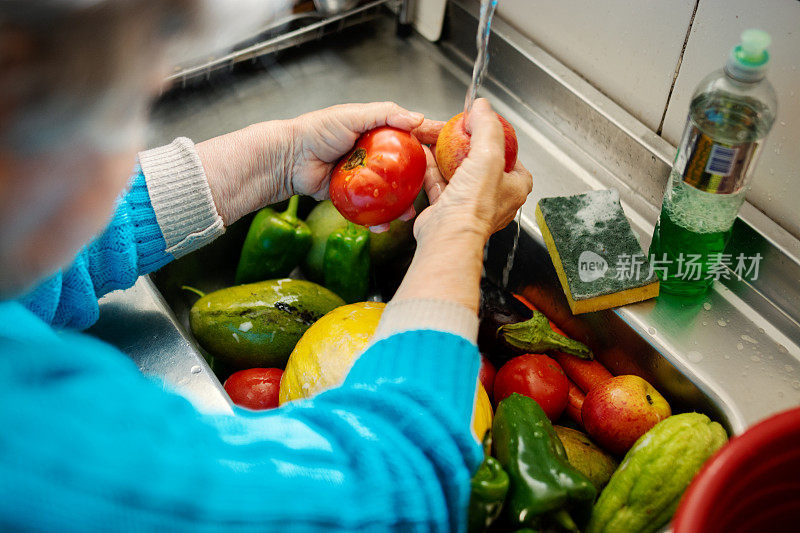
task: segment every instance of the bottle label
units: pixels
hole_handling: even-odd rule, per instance
[[[689,138],[685,146],[688,153],[684,154],[686,164],[682,174],[684,182],[699,190],[706,192],[718,194],[731,194],[739,191],[744,184],[747,171],[755,157],[759,142],[744,142],[740,144],[727,144],[713,141],[709,136],[701,132],[699,128],[690,122]]]

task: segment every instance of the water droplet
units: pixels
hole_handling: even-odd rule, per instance
[[[765,334],[765,329],[763,328],[758,328],[758,333],[761,334]]]
[[[780,125],[782,126],[786,126],[787,125],[786,121],[780,121]]]
[[[191,367],[190,372],[193,374],[198,374],[202,372],[202,368],[198,365],[195,365]]]
[[[779,344],[778,343],[777,348],[780,353],[787,353],[787,350],[785,346],[781,344]]]
[[[751,361],[756,362],[761,362],[761,358],[756,355],[752,355],[750,358]]]
[[[707,326],[708,323],[705,321],[703,321],[702,324],[703,326]]]
[[[706,302],[703,304],[703,308],[708,311],[709,310],[711,310],[712,306],[710,302]]]
[[[723,319],[719,319],[717,322],[717,324],[721,327],[725,327],[727,324],[725,320]]]
[[[792,382],[792,387],[795,389],[800,390],[800,381],[796,380]]]
[[[697,351],[689,351],[687,354],[687,358],[690,362],[694,363],[698,363],[702,361],[704,358],[703,354]]]
[[[651,327],[649,327],[647,331],[652,336],[656,335],[657,331],[655,328]]]
[[[768,194],[768,201],[772,201],[773,198],[771,194]]]
[[[738,342],[736,346],[739,351],[743,350],[744,346],[741,342]]]
[[[783,368],[787,371],[785,372],[793,372],[794,370],[794,369],[791,365],[787,364],[783,366],[785,367]]]
[[[741,339],[752,344],[758,344],[758,341],[752,337],[749,337],[751,336],[744,334],[746,335],[741,335]]]
[[[724,354],[723,358],[727,360],[730,359],[730,355],[728,354]]]

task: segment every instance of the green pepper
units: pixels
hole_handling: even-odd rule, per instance
[[[505,506],[507,519],[512,528],[541,528],[558,527],[567,531],[576,532],[587,523],[597,492],[591,481],[569,464],[565,450],[552,425],[541,408],[533,399],[515,393],[499,403],[493,422],[494,454],[509,475],[509,494]]]
[[[312,241],[311,229],[296,216],[300,196],[292,196],[285,212],[279,213],[270,208],[263,208],[255,216],[251,224],[244,243],[236,273],[235,283],[240,284],[285,277],[296,267],[309,251]]]
[[[369,230],[365,227],[349,222],[346,227],[332,232],[327,239],[323,263],[324,285],[337,294],[348,303],[362,301],[366,298],[369,285],[370,265],[370,256],[369,252],[370,236]]]
[[[485,531],[499,515],[508,490],[509,482],[508,476],[498,461],[491,456],[487,456],[471,480],[471,491],[468,512],[468,533],[479,533]]]
[[[509,482],[508,476],[500,464],[491,454],[491,431],[487,431],[483,441],[485,459],[471,479],[471,491],[468,512],[468,533],[482,533],[496,520],[500,513],[508,490]]]
[[[592,351],[584,344],[560,334],[553,330],[547,317],[539,311],[533,311],[533,316],[528,320],[521,322],[504,325],[498,328],[497,335],[511,346],[527,353],[542,353],[550,351],[557,351],[569,354],[582,359],[592,360],[593,356]]]

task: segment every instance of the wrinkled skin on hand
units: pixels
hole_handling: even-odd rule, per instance
[[[361,134],[376,127],[387,125],[410,131],[424,144],[434,143],[444,122],[425,120],[422,114],[409,111],[392,102],[362,104],[343,104],[307,113],[291,120],[263,122],[197,145],[211,186],[215,202],[227,226],[245,214],[295,194],[309,195],[317,199],[327,199],[331,170],[340,157],[349,152]],[[406,214],[406,218],[413,216],[413,212]]]
[[[503,129],[491,107],[485,99],[477,99],[469,118],[468,127],[472,133],[470,150],[468,156],[457,170],[448,184],[439,172],[432,150],[426,147],[427,167],[424,185],[432,205],[419,216],[415,225],[415,234],[418,238],[429,229],[444,222],[459,225],[466,230],[473,230],[487,236],[507,226],[513,219],[532,189],[532,176],[518,159],[511,173],[502,172],[505,162]]]

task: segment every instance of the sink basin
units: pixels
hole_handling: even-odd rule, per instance
[[[756,229],[770,226],[747,211],[750,222],[737,221],[738,245],[759,250],[765,258],[762,278],[752,284],[737,282],[715,283],[713,290],[700,301],[690,302],[664,297],[612,310],[571,317],[533,215],[539,198],[617,187],[626,213],[645,250],[658,213],[658,203],[674,149],[536,46],[497,19],[492,40],[492,61],[483,94],[517,129],[520,159],[534,174],[534,189],[520,215],[521,238],[508,285],[538,304],[571,335],[593,347],[599,359],[615,373],[637,373],[658,387],[678,411],[695,410],[706,413],[735,434],[769,415],[800,404],[800,264],[793,252],[797,243]],[[166,144],[178,136],[188,136],[197,142],[264,120],[288,118],[337,103],[391,100],[435,118],[446,119],[461,111],[470,69],[469,51],[474,50],[475,9],[463,1],[450,2],[449,29],[438,45],[416,37],[397,39],[392,17],[380,18],[360,31],[284,51],[267,70],[235,71],[165,95],[152,114],[149,145]],[[196,296],[179,288],[186,283],[206,292],[229,285],[249,221],[247,217],[231,227],[218,241],[140,280],[132,290],[110,294],[101,301],[101,319],[91,332],[130,353],[143,372],[161,377],[166,386],[179,390],[203,410],[231,410],[229,401],[206,364],[202,352],[188,332],[187,312]],[[498,280],[509,253],[516,228],[512,226],[492,238],[486,260],[487,275]]]
[[[590,346],[598,359],[614,374],[637,374],[653,384],[670,402],[675,412],[692,411],[702,412],[722,423],[731,434],[733,427],[724,406],[701,390],[692,380],[692,376],[684,374],[674,366],[649,342],[612,311],[608,311],[572,316],[546,250],[542,244],[525,231],[521,231],[513,265],[509,275],[509,288],[526,296],[560,325],[571,336]],[[187,337],[191,336],[189,325],[189,309],[198,296],[180,288],[183,284],[205,291],[212,291],[232,285],[239,254],[250,221],[249,216],[233,225],[223,236],[210,245],[166,266],[150,277]],[[513,222],[509,227],[493,236],[490,241],[485,262],[486,274],[495,283],[500,281],[517,232]],[[384,294],[389,297],[394,287],[384,288]],[[202,348],[197,347],[199,353],[205,355]]]

